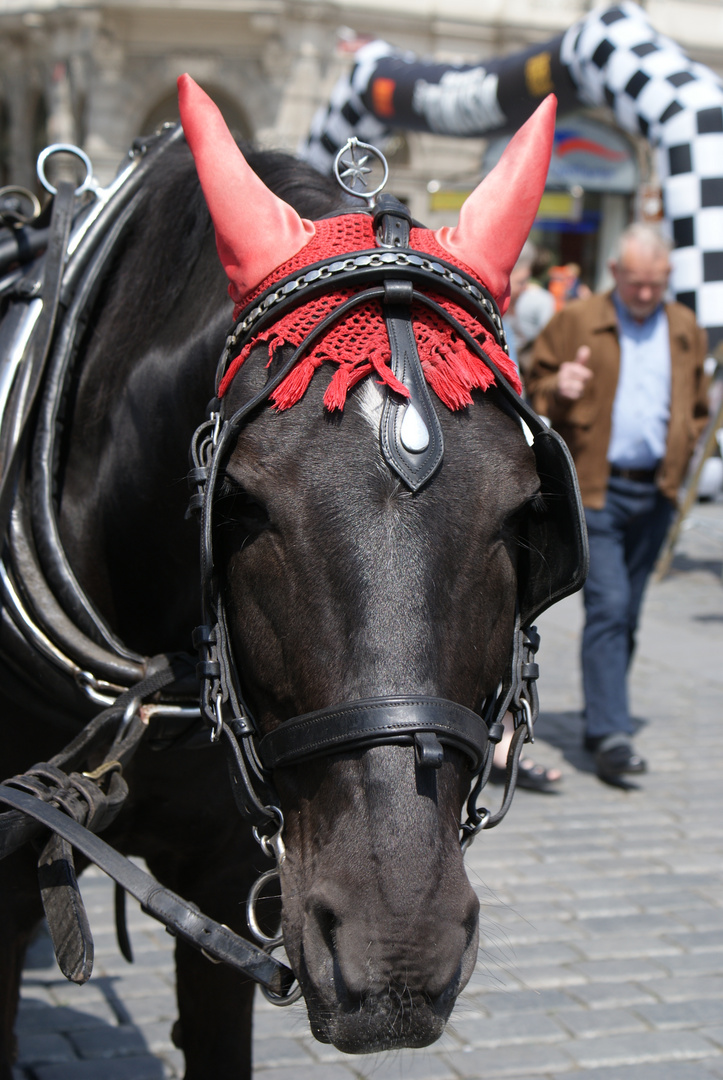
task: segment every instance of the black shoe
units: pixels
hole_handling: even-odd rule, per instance
[[[647,762],[636,753],[632,745],[627,741],[610,744],[609,740],[603,740],[595,752],[596,771],[599,778],[606,782],[614,784],[619,783],[625,775],[638,775],[647,772]]]

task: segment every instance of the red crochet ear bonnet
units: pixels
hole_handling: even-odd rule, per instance
[[[270,397],[276,409],[287,409],[301,399],[315,372],[325,361],[337,366],[324,396],[324,404],[329,411],[343,409],[348,391],[373,371],[382,383],[407,398],[409,392],[395,377],[390,367],[391,351],[380,301],[372,300],[353,309],[346,317],[334,325],[310,349]],[[427,381],[443,403],[454,411],[472,403],[471,389],[486,390],[495,380],[491,372],[460,340],[446,321],[423,305],[413,305],[413,325],[418,352]],[[243,304],[236,307],[234,317],[259,294],[281,280],[322,259],[375,248],[374,226],[370,215],[356,213],[316,222],[316,235],[299,253],[275,270]],[[280,345],[299,346],[318,323],[355,292],[351,287],[325,294],[296,309],[254,338],[230,364],[217,391],[222,398],[251,351],[262,342],[267,343],[269,364]],[[521,386],[516,366],[490,333],[484,330],[477,319],[442,295],[431,293],[479,342],[519,394]],[[429,230],[412,228],[409,247],[422,254],[451,261]],[[471,275],[468,267],[457,263],[463,271]]]
[[[236,304],[235,315],[276,282],[326,258],[375,248],[373,218],[365,214],[348,214],[315,222],[300,218],[293,208],[273,194],[248,166],[213,101],[186,75],[179,77],[179,103],[182,122],[214,224],[218,253],[229,279],[229,293]],[[510,142],[497,166],[464,202],[457,225],[436,230],[411,229],[410,249],[454,264],[487,287],[504,312],[509,300],[509,276],[534,220],[545,183],[552,147],[556,101],[551,94]],[[271,396],[276,409],[287,409],[302,397],[316,369],[326,361],[337,366],[323,400],[328,409],[343,409],[348,390],[373,371],[383,384],[405,396],[409,394],[390,369],[391,350],[379,301],[359,306],[320,337]],[[472,404],[471,389],[485,389],[495,381],[489,369],[467,349],[446,321],[425,307],[414,304],[412,314],[415,338],[425,377],[439,398],[452,410]],[[224,374],[217,394],[222,397],[254,346],[266,342],[270,364],[276,350],[284,344],[298,347],[318,323],[354,291],[339,289],[293,310],[246,345]],[[445,297],[429,293],[476,338],[518,393],[522,388],[513,362],[477,320]]]

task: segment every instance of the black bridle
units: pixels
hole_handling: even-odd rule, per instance
[[[229,336],[217,371],[217,387],[231,360],[264,330],[294,308],[328,292],[350,287],[359,290],[322,318],[265,387],[229,417],[223,402],[211,401],[209,419],[196,431],[191,450],[192,509],[200,512],[202,586],[205,624],[197,629],[194,640],[201,657],[197,670],[202,683],[201,708],[216,740],[225,737],[236,801],[241,811],[262,837],[283,820],[271,776],[274,769],[333,753],[391,743],[413,744],[419,766],[437,768],[442,764],[445,744],[463,752],[469,761],[472,789],[461,830],[464,847],[482,829],[500,822],[510,805],[523,741],[531,740],[538,704],[535,682],[539,670],[534,658],[540,639],[530,620],[545,604],[530,613],[518,607],[508,669],[497,691],[484,704],[481,715],[455,702],[433,697],[387,697],[343,703],[287,720],[263,737],[243,697],[242,682],[231,648],[224,599],[214,565],[214,500],[225,466],[241,431],[319,337],[358,306],[377,299],[383,305],[394,356],[390,319],[407,320],[412,344],[411,305],[419,302],[437,314],[493,372],[503,406],[526,423],[534,436],[553,437],[542,421],[521,399],[477,341],[429,292],[439,294],[478,319],[482,328],[504,347],[501,318],[495,301],[483,286],[452,264],[409,249],[409,217],[405,207],[386,195],[377,202],[374,219],[378,248],[320,261],[274,284],[242,312]],[[516,730],[509,753],[507,785],[501,809],[493,814],[477,807],[477,798],[492,769],[492,746],[502,738],[505,712],[513,713]],[[425,476],[407,479],[405,461],[390,460],[382,433],[382,449],[389,463],[413,489],[427,481],[442,458],[439,446]],[[578,588],[579,571],[575,569],[565,591]]]

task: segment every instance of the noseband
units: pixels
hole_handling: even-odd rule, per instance
[[[209,419],[197,430],[192,444],[191,509],[200,512],[202,581],[205,623],[195,631],[194,642],[201,656],[197,671],[202,683],[201,708],[216,740],[225,738],[236,804],[261,837],[283,820],[271,779],[273,770],[332,754],[394,743],[413,744],[420,768],[440,768],[448,745],[467,757],[472,785],[465,822],[461,826],[463,847],[481,830],[497,824],[505,814],[512,798],[522,742],[531,739],[537,708],[535,653],[540,640],[534,628],[522,626],[517,614],[509,667],[496,693],[485,702],[481,715],[455,702],[433,697],[386,697],[347,702],[288,719],[263,738],[242,696],[241,681],[232,653],[224,602],[214,565],[213,506],[222,471],[245,424],[262,407],[318,338],[355,308],[372,300],[381,301],[391,348],[393,372],[409,391],[409,400],[393,400],[382,416],[380,445],[387,463],[413,491],[429,480],[443,459],[442,435],[416,349],[411,317],[413,301],[439,315],[493,374],[504,404],[537,434],[548,430],[509,384],[476,339],[428,291],[432,291],[467,312],[504,348],[504,336],[497,304],[486,289],[457,266],[408,249],[411,220],[405,206],[388,196],[381,196],[374,211],[376,249],[320,261],[270,287],[241,313],[229,337],[217,371],[217,387],[238,352],[294,307],[344,287],[358,290],[318,322],[284,365],[252,399],[228,418],[218,397],[209,406]],[[492,770],[492,746],[503,737],[502,719],[509,709],[514,715],[516,730],[508,760],[508,781],[501,809],[495,814],[477,807],[477,797]],[[410,452],[400,434],[404,411],[411,405],[421,417],[429,437],[422,451]]]

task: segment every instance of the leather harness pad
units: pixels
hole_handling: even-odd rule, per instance
[[[465,753],[471,760],[474,772],[482,766],[488,740],[487,725],[480,715],[457,703],[440,698],[420,696],[415,698],[397,697],[367,699],[298,716],[286,721],[260,741],[259,750],[263,764],[269,770],[327,754],[347,751],[376,743],[415,742],[419,764],[435,767],[441,764],[441,755],[435,754],[435,744],[422,738],[417,742],[416,735],[432,734],[441,743],[453,746]]]
[[[411,305],[413,294],[413,282],[388,280],[384,284],[385,290],[384,313],[391,351],[390,364],[394,374],[410,393],[408,400],[388,390],[382,415],[380,428],[381,450],[386,461],[412,491],[416,491],[430,479],[442,462],[444,449],[442,429],[435,411],[419,357],[413,330]],[[419,451],[410,450],[402,440],[402,426],[408,406],[414,407],[426,427],[428,435],[427,445]]]

